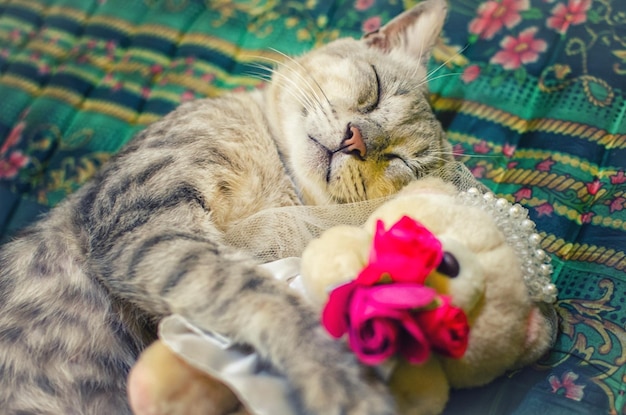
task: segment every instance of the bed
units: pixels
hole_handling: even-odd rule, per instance
[[[543,238],[542,248],[552,256],[558,289],[559,336],[551,352],[532,367],[509,374],[478,390],[454,392],[446,414],[621,414],[625,412],[626,310],[626,107],[623,94],[626,77],[626,3],[620,0],[450,0],[450,14],[430,65],[431,103],[448,133],[458,159],[466,164],[475,176],[498,195],[527,207]],[[226,91],[261,87],[258,65],[280,57],[280,53],[297,54],[341,36],[362,36],[413,4],[415,0],[282,0],[0,0],[0,237],[4,241],[65,198],[87,180],[138,131],[187,100],[218,95]]]

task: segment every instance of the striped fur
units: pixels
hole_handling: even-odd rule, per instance
[[[342,203],[390,194],[451,157],[442,132],[426,102],[424,60],[435,36],[430,34],[420,56],[393,54],[366,41],[340,40],[278,68],[266,90],[188,103],[143,131],[92,180],[35,225],[0,250],[0,412],[12,414],[129,414],[125,391],[126,375],[141,351],[155,338],[155,327],[161,317],[178,312],[200,326],[217,331],[251,345],[287,375],[299,393],[294,398],[305,414],[390,414],[394,411],[383,388],[367,376],[349,353],[319,330],[318,318],[308,305],[258,268],[255,262],[221,241],[223,233],[233,223],[263,209],[305,203]],[[368,150],[364,155],[341,151],[348,126],[358,126]],[[440,0],[430,0],[415,8],[421,13],[439,7],[438,20],[444,19]],[[436,35],[441,24],[425,28]]]

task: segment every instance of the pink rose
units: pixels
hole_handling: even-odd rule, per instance
[[[469,326],[467,317],[464,311],[457,307],[451,305],[449,296],[441,296],[442,305],[434,309],[422,311],[415,316],[417,320],[424,331],[434,351],[446,356],[454,358],[458,358],[462,357],[467,349],[469,338]]]
[[[440,263],[443,255],[442,246],[438,239],[423,225],[407,216],[404,216],[389,229],[385,231],[383,222],[379,220],[377,226],[368,265],[361,271],[357,278],[358,283],[369,285],[375,284],[385,277],[397,282],[423,283],[427,277]]]
[[[423,363],[430,355],[430,344],[417,320],[418,309],[425,307],[432,303],[437,297],[436,291],[422,285],[407,283],[397,283],[366,286],[353,281],[338,287],[332,291],[322,314],[322,324],[333,337],[339,338],[348,332],[348,342],[350,347],[364,364],[375,365],[398,353],[402,355],[411,363]]]

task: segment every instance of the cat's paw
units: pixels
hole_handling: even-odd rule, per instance
[[[157,341],[144,351],[130,373],[128,381],[128,394],[130,405],[135,415],[246,415],[249,414],[242,409],[236,396],[221,382],[194,368],[182,360],[161,341]]]
[[[312,415],[393,415],[397,413],[394,401],[387,387],[369,371],[358,363],[355,357],[351,352],[347,352],[340,342],[327,339],[315,351],[311,348],[306,362],[300,362],[295,370],[290,371],[288,376],[295,389],[295,399],[303,414]]]

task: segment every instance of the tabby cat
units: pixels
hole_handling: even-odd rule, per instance
[[[280,206],[353,202],[388,195],[451,159],[451,149],[426,99],[426,63],[446,16],[446,0],[426,0],[360,40],[340,39],[279,66],[264,90],[186,103],[140,133],[86,185],[0,250],[0,412],[9,414],[129,414],[125,378],[141,351],[156,338],[156,325],[162,317],[178,312],[200,327],[220,332],[239,342],[249,344],[286,374],[298,392],[294,398],[304,414],[393,414],[395,409],[383,386],[369,376],[343,347],[321,331],[318,317],[305,302],[256,266],[256,262],[223,242],[223,234],[233,223],[263,209]]]

